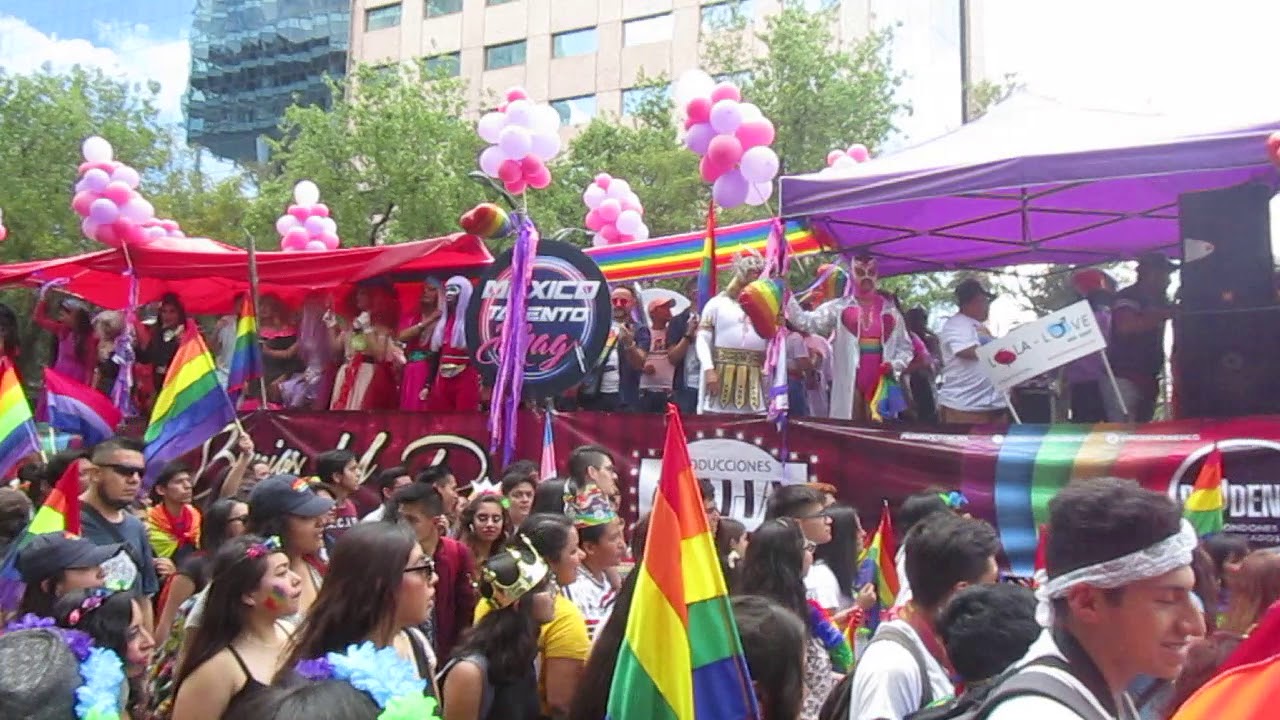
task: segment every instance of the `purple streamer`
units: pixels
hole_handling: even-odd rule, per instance
[[[524,214],[514,214],[512,218],[519,230],[513,249],[506,317],[499,346],[499,365],[491,401],[489,427],[491,436],[490,453],[496,453],[500,440],[503,447],[503,466],[510,464],[514,458],[519,406],[523,390],[524,371],[530,334],[527,318],[527,301],[532,279],[534,261],[540,236],[530,218]]]

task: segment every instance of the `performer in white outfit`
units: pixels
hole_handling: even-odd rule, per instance
[[[748,249],[737,256],[733,263],[734,277],[724,291],[708,302],[700,318],[696,349],[703,372],[700,390],[699,412],[743,414],[757,414],[766,412],[768,402],[767,381],[764,371],[768,341],[758,334],[738,300],[739,294],[751,282],[758,279],[764,267],[764,261],[758,252]]]
[[[786,317],[791,324],[805,332],[832,337],[833,357],[830,408],[831,418],[865,420],[869,418],[868,403],[881,377],[889,371],[898,377],[911,362],[914,352],[903,318],[892,302],[879,293],[876,260],[868,256],[859,256],[852,261],[853,296],[829,300],[812,311],[805,311],[793,297],[787,304]]]

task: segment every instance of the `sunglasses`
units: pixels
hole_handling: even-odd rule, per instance
[[[611,298],[611,303],[614,308],[621,308],[630,307],[632,303],[630,299],[622,297]]]
[[[435,572],[435,565],[434,560],[428,559],[417,565],[407,567],[402,571],[406,574],[416,573],[425,578],[430,578]]]
[[[142,477],[145,473],[145,467],[134,466],[130,465],[121,464],[99,463],[99,467],[111,470],[115,473],[127,478],[135,475]]]

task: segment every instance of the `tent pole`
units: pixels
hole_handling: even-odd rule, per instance
[[[250,290],[250,297],[254,311],[255,326],[257,322],[259,305],[259,283],[256,253],[256,241],[254,235],[242,226],[242,230],[245,234],[247,239],[248,263],[248,271]],[[258,380],[260,392],[260,407],[265,408],[268,401],[265,379],[265,373],[260,373]],[[261,337],[259,333],[259,343]]]

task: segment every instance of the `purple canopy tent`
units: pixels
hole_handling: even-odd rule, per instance
[[[781,207],[784,218],[807,217],[811,224],[826,231],[841,252],[866,252],[878,257],[881,275],[947,270],[984,269],[1028,263],[1090,264],[1129,259],[1151,249],[1179,257],[1178,197],[1182,193],[1227,187],[1252,181],[1280,187],[1280,176],[1266,157],[1265,138],[1280,127],[1280,121],[1243,126],[1199,127],[1167,117],[1070,108],[1058,102],[1021,92],[980,119],[947,135],[844,171],[827,171],[781,178]]]

